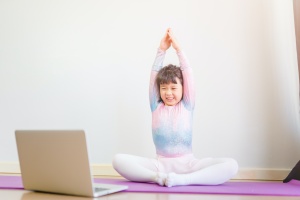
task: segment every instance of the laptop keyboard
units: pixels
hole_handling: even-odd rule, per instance
[[[110,189],[104,188],[94,188],[95,193],[96,192],[99,192],[108,190]]]

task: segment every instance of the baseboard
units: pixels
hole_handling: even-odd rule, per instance
[[[233,179],[238,180],[274,180],[272,181],[278,180],[282,180],[287,176],[290,171],[290,169],[279,169],[253,168],[241,168],[238,173]],[[120,176],[113,168],[111,164],[91,164],[92,174],[96,176],[113,176],[120,177]],[[0,174],[21,174],[20,170],[19,163],[13,162],[0,162]]]
[[[286,178],[286,177],[289,173],[292,170],[290,169],[276,169],[270,168],[272,169],[264,168],[241,168],[237,174],[233,179],[240,180],[264,180],[269,181],[267,180],[274,181],[280,181]]]
[[[19,163],[15,162],[0,162],[0,173],[5,174],[20,174],[20,168]]]
[[[111,164],[91,164],[91,166],[92,174],[96,176],[120,176],[113,168]],[[21,174],[21,172],[20,167],[18,162],[0,162],[0,174]]]

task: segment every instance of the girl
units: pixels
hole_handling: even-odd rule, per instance
[[[192,74],[192,70],[171,29],[168,29],[162,39],[152,69],[150,81],[150,105],[152,113],[152,130],[153,140],[156,148],[157,158],[153,159],[124,154],[116,154],[113,160],[113,167],[117,172],[130,181],[143,182],[154,182],[162,186],[170,187],[180,185],[189,185],[193,184],[202,185],[216,185],[224,183],[234,176],[238,170],[238,166],[235,160],[227,158],[212,159],[214,158],[197,159],[193,156],[192,149],[192,123],[195,100],[195,94]],[[180,67],[169,65],[163,68],[162,66],[166,51],[172,46],[176,50],[180,63]]]

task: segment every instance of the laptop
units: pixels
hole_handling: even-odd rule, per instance
[[[129,187],[128,186],[107,184],[97,184],[93,183],[92,178],[86,142],[85,133],[83,130],[17,130],[15,133],[19,159],[23,185],[26,190],[72,195],[92,197],[97,197],[125,190]]]

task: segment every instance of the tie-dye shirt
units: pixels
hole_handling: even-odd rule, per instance
[[[156,153],[161,156],[168,157],[175,157],[193,153],[192,152],[192,130],[193,112],[195,101],[194,80],[193,82],[192,70],[183,52],[181,51],[177,53],[183,77],[183,97],[181,101],[174,106],[166,106],[163,102],[159,102],[160,97],[159,90],[156,85],[155,81],[159,70],[163,67],[163,63],[165,55],[165,51],[158,49],[155,61],[153,65],[150,80],[149,96],[150,100],[150,105],[152,113],[152,130],[153,140],[156,147]]]

